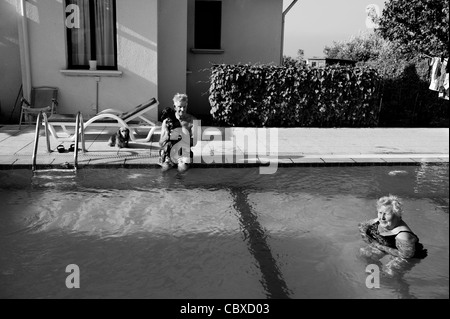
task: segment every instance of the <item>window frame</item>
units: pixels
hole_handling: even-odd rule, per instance
[[[106,71],[110,70],[113,71],[118,71],[117,46],[117,23],[116,0],[112,0],[113,10],[113,23],[114,45],[114,66],[101,66],[97,65],[97,70]],[[88,60],[96,60],[96,39],[95,18],[94,1],[89,0],[89,8],[90,16],[89,14],[90,24],[90,36],[91,56]],[[71,32],[71,28],[66,27],[66,39],[67,61],[67,70],[89,70],[89,62],[85,65],[74,65],[72,61],[72,54],[71,56],[72,49]],[[67,19],[69,13],[65,12],[65,19]],[[63,2],[67,6],[66,0]]]
[[[195,0],[194,19],[194,50],[199,51],[203,50],[206,51],[222,51],[222,26],[223,4],[221,0],[219,1],[215,0],[211,1],[203,0]],[[212,13],[214,16],[212,20],[217,23],[214,27],[214,29],[211,34],[205,34],[204,29],[200,27],[201,23],[205,23],[204,15],[202,20],[198,19],[199,15],[201,9],[205,12],[205,8],[199,8],[202,6],[209,6],[218,6],[213,9],[215,10],[219,10]],[[210,35],[217,38],[211,39]],[[214,43],[213,45],[209,45],[210,43]]]

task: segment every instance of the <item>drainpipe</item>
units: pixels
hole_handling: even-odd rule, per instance
[[[287,14],[296,3],[299,0],[293,0],[291,4],[283,11],[282,16],[282,31],[281,38],[280,61],[280,65],[282,65],[283,61],[283,57],[284,39],[285,19],[285,18]]]
[[[96,113],[94,114],[98,114],[99,112],[99,86],[100,78],[98,75],[96,78],[95,76],[96,86],[96,100],[95,107]]]
[[[23,95],[28,101],[30,100],[31,82],[31,74],[30,51],[29,45],[28,24],[26,12],[26,0],[20,0],[19,17],[19,41],[21,52],[21,67],[22,75]]]

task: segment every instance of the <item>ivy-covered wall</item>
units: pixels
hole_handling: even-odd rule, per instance
[[[213,66],[210,79],[209,99],[211,106],[211,114],[216,125],[231,126],[274,127],[373,127],[377,126],[379,115],[379,110],[381,78],[375,70],[367,66],[359,67],[333,66],[319,69],[310,67],[306,65],[288,66],[260,65],[228,65],[222,64]]]

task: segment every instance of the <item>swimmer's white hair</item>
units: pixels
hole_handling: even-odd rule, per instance
[[[384,207],[390,207],[393,213],[397,215],[399,217],[401,217],[403,212],[403,205],[400,201],[399,197],[391,194],[389,196],[385,196],[378,199],[377,204],[377,208]]]

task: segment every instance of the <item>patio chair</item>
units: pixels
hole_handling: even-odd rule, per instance
[[[19,123],[19,130],[25,117],[29,126],[32,122],[31,118],[38,115],[40,111],[45,112],[50,115],[56,113],[56,108],[58,104],[57,99],[58,92],[58,88],[54,87],[40,86],[42,87],[33,87],[31,90],[30,101],[29,101],[22,97],[21,104],[21,111]]]
[[[84,120],[84,132],[89,127],[125,127],[135,134],[137,134],[139,129],[151,129],[144,140],[139,140],[139,142],[149,142],[156,130],[161,128],[155,123],[143,115],[158,106],[158,101],[154,98],[147,101],[126,112],[110,109],[105,110],[92,117],[86,118]],[[64,140],[74,140],[75,137],[72,132],[67,129],[67,126],[71,126],[75,127],[76,119],[76,114],[59,114],[53,113],[48,119],[48,128],[53,137],[59,141]],[[54,127],[59,125],[68,136],[69,137],[62,137],[58,135]],[[135,142],[138,141],[131,133],[130,136],[131,140]]]

